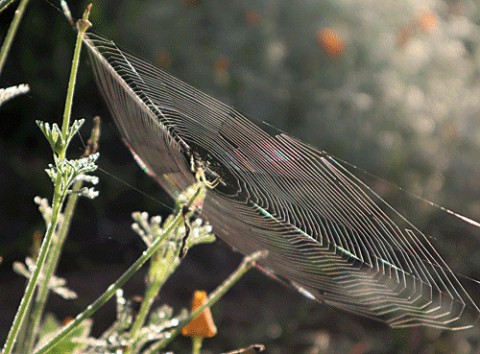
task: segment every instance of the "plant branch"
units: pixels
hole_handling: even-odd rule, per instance
[[[68,199],[65,207],[63,221],[56,237],[55,238],[48,255],[48,259],[45,266],[44,281],[39,285],[32,314],[29,321],[28,336],[24,352],[31,353],[37,336],[40,323],[50,290],[48,285],[57,268],[63,245],[68,235],[72,219],[79,197],[78,193],[71,193]],[[98,151],[98,143],[100,135],[100,117],[94,117],[94,124],[88,144],[82,157],[86,157]],[[77,191],[81,189],[84,182],[80,180],[74,183],[72,190]]]
[[[1,48],[0,51],[0,74],[2,73],[5,62],[11,47],[19,26],[29,0],[21,0],[19,6],[15,12],[14,16],[7,33]],[[0,5],[3,6],[0,11],[2,11],[13,1],[4,0]]]
[[[17,0],[0,0],[0,13],[2,12],[15,1]]]
[[[125,354],[131,354],[135,345],[139,338],[137,338],[139,332],[144,325],[155,299],[164,283],[172,273],[173,273],[180,263],[175,261],[179,258],[179,253],[181,250],[176,248],[172,249],[169,249],[160,256],[160,251],[152,258],[148,275],[148,283],[142,303],[129,334],[131,342],[130,346],[125,350]],[[183,213],[184,219],[189,217]]]
[[[70,122],[71,112],[73,101],[74,92],[79,62],[80,55],[82,47],[83,38],[86,31],[92,26],[88,19],[92,5],[93,4],[89,4],[83,15],[83,17],[77,21],[77,27],[78,31],[75,48],[74,54],[72,62],[72,67],[70,75],[65,103],[62,126],[62,135],[66,137]],[[65,158],[64,152],[59,154],[59,158]]]
[[[161,288],[170,275],[176,268],[174,258],[178,257],[178,252],[172,250],[161,260],[164,265],[160,267],[155,267],[155,260],[152,260],[151,269],[154,267],[157,268],[154,275],[150,270],[150,275],[154,277],[148,286],[145,292],[145,295],[138,313],[130,331],[130,338],[132,342],[131,346],[125,350],[125,354],[129,354],[132,352],[132,348],[135,344],[139,330],[143,327],[155,299]]]
[[[258,251],[244,258],[241,263],[235,271],[213,292],[209,295],[207,302],[198,308],[193,312],[173,330],[170,333],[168,337],[158,342],[151,345],[145,352],[145,354],[153,354],[164,348],[181,332],[182,328],[199,315],[205,308],[213,306],[236,282],[241,279],[244,274],[255,265],[258,260],[267,256],[268,252],[266,251]]]
[[[156,239],[148,249],[144,251],[140,257],[127,269],[117,281],[108,287],[106,291],[91,304],[87,306],[86,310],[75,317],[75,319],[66,326],[43,346],[34,352],[34,354],[41,354],[49,352],[53,348],[64,338],[76,328],[82,321],[91,316],[113,296],[118,289],[122,286],[141,268],[144,263],[154,255],[167,237],[169,237],[172,232],[176,232],[176,229],[182,225],[183,216],[181,209],[166,228],[162,236]],[[187,203],[189,208],[196,200],[201,193],[201,188],[205,188],[201,186]]]
[[[54,233],[54,231],[57,225],[61,207],[63,200],[62,190],[60,181],[55,185],[52,209],[52,216],[39,252],[35,269],[28,281],[25,291],[11,327],[4,347],[2,353],[5,354],[11,354],[13,350],[19,332],[24,323],[28,307],[29,307],[34,293],[35,288],[43,267]]]
[[[64,186],[62,182],[62,175],[59,173],[56,177],[54,183],[54,192],[52,200],[52,215],[44,238],[40,248],[35,268],[29,279],[23,296],[8,334],[2,353],[7,354],[11,354],[15,345],[20,331],[25,325],[26,316],[30,305],[39,279],[42,272],[58,225],[59,217],[67,192],[68,186]],[[91,5],[89,5],[86,10],[83,17],[79,22],[79,27],[67,94],[67,99],[62,127],[62,136],[60,140],[67,142],[68,132],[74,88],[76,74],[78,70],[78,65],[83,36],[89,25],[88,17],[90,12]],[[5,49],[5,45],[10,46],[28,0],[21,0],[20,4],[1,50],[0,51],[0,60],[3,60],[0,65],[0,72],[9,48]],[[63,144],[59,149],[58,155],[60,160],[64,160],[66,155],[67,144]]]

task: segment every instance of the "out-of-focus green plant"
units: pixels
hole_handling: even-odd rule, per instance
[[[197,86],[226,100],[244,112],[249,113],[367,170],[391,180],[411,191],[443,204],[444,200],[463,202],[477,188],[469,176],[479,171],[473,164],[480,145],[478,137],[480,104],[479,100],[478,61],[480,54],[480,8],[471,1],[427,1],[335,0],[297,3],[268,0],[261,3],[251,0],[218,4],[215,0],[179,2],[167,1],[126,2],[124,14],[129,16],[128,26],[119,28],[129,47],[142,52],[158,65]],[[464,208],[474,215],[478,209],[478,203],[473,199]],[[419,222],[428,223],[429,212],[420,207]],[[334,41],[328,39],[329,32],[340,44],[332,56]],[[471,190],[460,193],[466,186]]]

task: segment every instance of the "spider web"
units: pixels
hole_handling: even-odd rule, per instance
[[[394,328],[424,326],[454,329],[470,328],[479,321],[479,309],[425,235],[416,228],[331,156],[286,134],[269,134],[232,108],[145,62],[118,49],[114,43],[97,35],[90,35],[86,42],[99,88],[126,143],[143,169],[174,197],[196,180],[189,167],[192,159],[204,169],[206,176],[220,182],[217,187],[208,191],[202,213],[211,223],[216,234],[243,254],[266,248],[270,256],[260,264],[277,277],[287,281],[305,295],[345,310],[382,321]]]

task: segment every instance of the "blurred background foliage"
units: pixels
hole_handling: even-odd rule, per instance
[[[473,279],[480,279],[480,231],[399,190],[398,186],[472,218],[480,220],[480,6],[469,0],[341,0],[307,1],[254,0],[234,1],[204,0],[95,0],[92,13],[93,31],[112,39],[123,49],[149,61],[255,119],[268,123],[383,179],[356,170],[357,175],[427,233],[453,270]],[[44,170],[49,161],[50,151],[33,120],[60,121],[75,35],[53,1],[31,1],[1,79],[2,87],[27,82],[32,92],[4,105],[0,114],[0,254],[5,259],[0,268],[0,337],[2,341],[20,296],[21,279],[11,273],[11,263],[27,254],[35,230],[43,226],[32,200],[35,195],[51,196],[51,187]],[[214,352],[258,342],[266,343],[269,353],[303,352],[308,353],[405,353],[480,352],[479,330],[452,333],[429,329],[392,331],[383,325],[313,303],[257,273],[249,274],[213,311],[218,318],[219,336],[204,344]],[[88,59],[84,55],[78,82],[73,116],[90,118],[98,114],[104,119],[101,146],[101,196],[93,202],[82,200],[60,270],[83,300],[73,305],[53,298],[51,306],[59,317],[75,314],[139,254],[143,246],[129,229],[131,211],[140,210],[164,214],[169,211],[161,202],[172,205],[160,188],[138,169],[121,142],[91,77]],[[161,299],[187,308],[193,288],[212,289],[241,258],[220,242],[215,245],[193,249],[182,268],[167,285]],[[480,301],[480,284],[461,278],[474,298]],[[114,316],[110,308],[96,318],[98,331]],[[0,17],[2,37],[14,12],[14,5]],[[87,1],[71,3],[74,15],[80,15]],[[142,280],[140,275],[130,286],[132,296]],[[83,145],[77,140],[78,155]]]

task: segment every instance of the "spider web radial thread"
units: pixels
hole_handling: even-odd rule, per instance
[[[286,134],[270,135],[237,111],[157,68],[118,49],[113,42],[96,35],[91,35],[86,40],[97,83],[125,142],[144,169],[173,197],[196,180],[189,167],[191,159],[202,166],[207,176],[221,181],[216,188],[208,191],[202,213],[212,225],[215,233],[236,249],[247,254],[260,249],[268,249],[269,257],[261,262],[263,267],[310,297],[345,310],[382,321],[394,328],[424,326],[453,329],[469,328],[479,321],[479,309],[449,267],[424,235],[331,156]]]

